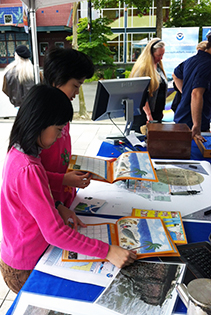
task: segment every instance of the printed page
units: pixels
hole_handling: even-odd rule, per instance
[[[147,152],[126,152],[121,155],[114,163],[113,161],[113,176],[114,180],[117,179],[119,180],[124,179],[137,179],[153,181],[158,182],[157,177],[154,169],[152,165],[151,160]]]
[[[163,183],[168,185],[170,190],[171,195],[188,195],[188,191],[198,193],[202,192],[203,188],[202,189],[202,184],[204,181],[206,175],[209,175],[205,169],[199,164],[188,164],[170,164],[170,161],[169,164],[156,166],[156,170],[159,181]],[[197,168],[190,168],[191,165]]]
[[[76,213],[81,214],[85,213],[86,214],[95,214],[106,202],[106,200],[98,199],[99,198],[94,198],[90,196],[86,196],[86,197],[82,199],[84,200],[80,200],[80,202],[74,202],[75,200],[73,201],[74,205],[71,205],[75,207],[73,208]]]
[[[181,215],[179,211],[166,211],[150,210],[133,208],[132,212],[132,216],[139,217],[160,217],[163,221],[167,228],[170,234],[172,239],[175,243],[176,244],[186,244],[187,240],[182,220]]]
[[[109,244],[117,245],[117,240],[115,224],[105,223],[101,223],[103,224],[95,224],[87,225],[87,227],[78,227],[78,232],[83,235],[94,239],[97,239]],[[103,261],[106,259],[101,259],[98,257],[94,257],[78,253],[65,250],[63,250],[62,259],[64,261]]]
[[[127,139],[132,145],[134,147],[138,146],[145,147],[147,146],[146,141],[140,141],[135,134],[136,133],[131,133],[127,136],[126,137]]]
[[[42,315],[51,314],[68,315],[66,314],[75,315],[85,315],[83,314],[90,315],[97,314],[104,315],[108,315],[108,309],[103,310],[96,305],[90,302],[83,301],[83,291],[78,300],[74,300],[69,298],[62,298],[54,296],[50,296],[32,293],[21,291],[19,299],[12,314],[13,315],[18,315],[37,314]],[[115,314],[112,311],[111,314]]]
[[[185,264],[164,263],[150,262],[138,260],[132,264],[121,269],[120,271],[110,284],[103,292],[96,301],[95,304],[101,306],[102,310],[112,311],[116,312],[117,314],[128,315],[140,314],[143,315],[168,315],[172,314],[178,295],[176,289],[176,284],[182,282],[186,268]]]
[[[95,285],[106,286],[110,283],[115,276],[119,269],[109,262],[74,262],[76,261],[70,262],[66,262],[62,261],[62,249],[52,246],[50,246],[46,252],[39,261],[35,268],[36,270],[50,274],[59,277],[79,282],[95,284]]]
[[[72,155],[70,163],[70,169],[85,171],[95,174],[91,177],[96,178],[100,177],[100,179],[107,179],[107,163],[105,160],[91,157],[84,156]],[[94,175],[99,175],[97,176],[96,176]]]
[[[166,229],[160,218],[141,218],[127,217],[118,220],[117,226],[119,239],[119,246],[131,250],[136,250],[137,255],[143,255],[140,257],[160,256],[165,254],[167,256],[177,254],[176,249],[166,230]]]

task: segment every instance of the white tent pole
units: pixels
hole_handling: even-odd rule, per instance
[[[30,20],[31,30],[32,42],[33,58],[34,68],[35,78],[35,82],[36,84],[40,82],[39,67],[38,48],[37,38],[36,19],[35,6],[35,2],[34,0],[30,0],[30,6],[29,10]]]

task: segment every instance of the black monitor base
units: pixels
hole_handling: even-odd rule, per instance
[[[126,136],[120,133],[116,133],[118,134],[113,134],[106,136],[106,139],[118,140],[122,141],[120,140],[125,140]],[[135,136],[140,140],[143,141],[141,140],[145,140],[146,136],[140,133],[135,132]]]

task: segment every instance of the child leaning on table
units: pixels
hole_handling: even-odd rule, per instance
[[[47,173],[53,197],[55,202],[58,202],[58,208],[62,213],[65,223],[69,217],[69,208],[76,194],[76,187],[81,188],[85,188],[89,185],[91,178],[89,173],[84,174],[78,170],[72,172],[66,173],[67,168],[71,157],[71,146],[70,127],[68,122],[62,132],[61,138],[53,145],[49,149],[42,151],[41,155],[40,155],[42,163]],[[66,94],[70,101],[70,106],[72,106],[71,102],[79,93],[79,89],[85,79],[93,77],[94,71],[94,66],[89,56],[77,50],[69,48],[64,48],[52,47],[47,52],[44,59],[43,73],[44,77],[44,83],[48,85],[57,87]]]
[[[2,275],[9,288],[16,293],[21,289],[40,257],[47,248],[49,244],[68,250],[87,255],[105,258],[118,267],[130,264],[136,259],[136,254],[132,252],[113,245],[109,245],[101,241],[89,238],[84,236],[68,226],[64,222],[55,206],[51,192],[47,175],[39,156],[41,151],[50,147],[57,139],[61,137],[62,130],[67,123],[72,120],[73,110],[68,98],[63,92],[56,88],[43,85],[37,85],[31,88],[20,109],[15,120],[10,136],[8,151],[3,168],[3,179],[1,191],[1,221],[3,234],[1,244],[1,257],[0,266]],[[70,216],[75,224],[85,226],[70,209]]]

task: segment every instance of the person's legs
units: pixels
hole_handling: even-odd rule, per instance
[[[147,120],[145,112],[142,112],[141,115],[135,116],[134,117],[134,118],[131,130],[135,130],[133,131],[140,133],[140,127],[144,125],[146,125]]]
[[[17,294],[20,290],[28,278],[32,270],[18,270],[11,267],[6,264],[1,260],[0,261],[0,267],[1,273],[5,282],[10,289]]]

